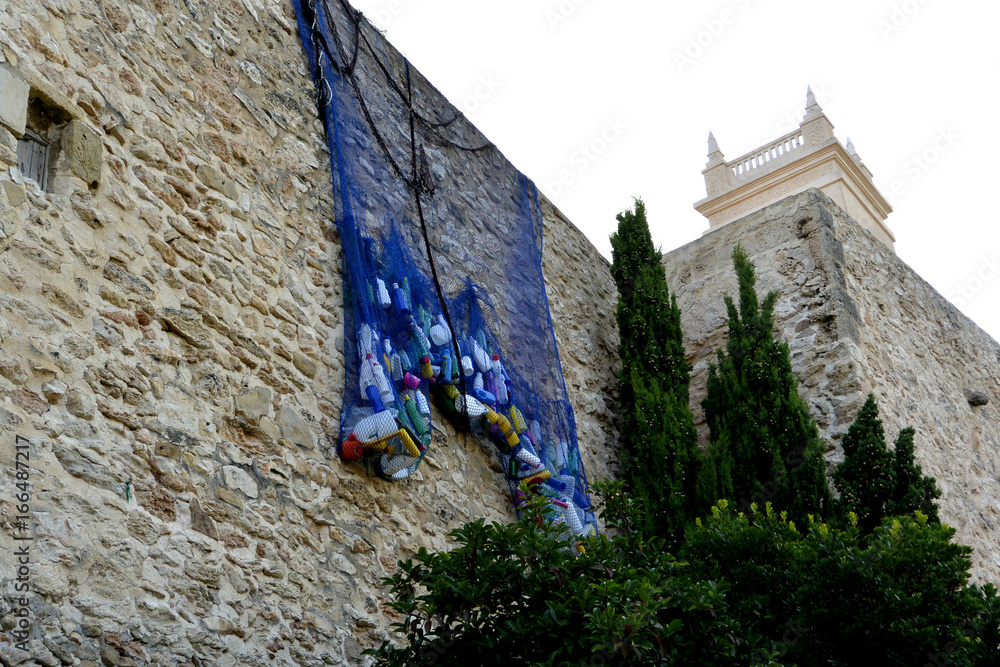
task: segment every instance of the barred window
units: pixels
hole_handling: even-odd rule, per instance
[[[24,177],[33,179],[43,191],[47,189],[48,171],[49,144],[31,132],[27,132],[18,140],[17,151],[18,168]]]

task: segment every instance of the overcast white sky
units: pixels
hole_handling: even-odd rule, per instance
[[[351,0],[454,103],[608,256],[616,215],[639,196],[646,201],[654,240],[665,252],[699,237],[708,223],[691,205],[705,196],[703,176],[707,133],[712,129],[728,159],[734,158],[795,128],[804,111],[806,86],[811,85],[842,143],[849,136],[895,210],[886,222],[897,237],[897,254],[995,338],[1000,338],[1000,223],[995,200],[1000,182],[999,49],[1000,2],[981,0],[712,0],[700,2],[629,0]],[[904,194],[889,196],[895,181]]]

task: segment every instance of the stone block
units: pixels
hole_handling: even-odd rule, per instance
[[[18,137],[24,134],[26,124],[29,87],[27,83],[13,72],[8,66],[0,65],[0,122]]]
[[[17,141],[14,135],[4,126],[0,123],[0,168],[17,164]]]
[[[217,527],[214,521],[201,507],[197,497],[191,500],[189,507],[192,523],[192,529],[214,539],[218,540],[219,536]]]
[[[18,207],[26,201],[26,195],[23,187],[11,181],[3,181],[3,185],[9,204],[13,207]]]
[[[245,471],[241,468],[229,465],[222,468],[224,482],[227,487],[242,491],[248,498],[257,498],[258,494],[258,487],[256,481]]]
[[[301,373],[310,378],[315,378],[317,371],[317,364],[311,360],[300,352],[295,352],[293,355],[293,364]]]
[[[281,431],[282,436],[290,442],[308,449],[313,449],[313,438],[308,424],[294,409],[287,405],[282,405],[279,410],[276,417],[276,422]]]
[[[217,169],[208,165],[199,165],[196,171],[198,178],[208,187],[221,193],[230,199],[236,201],[239,197],[239,193],[233,181],[225,176]]]
[[[100,183],[104,149],[100,136],[92,129],[81,121],[75,120],[68,124],[63,136],[63,151],[67,158],[69,168],[72,173],[92,187],[96,187]]]
[[[272,390],[266,387],[256,387],[240,395],[234,397],[234,411],[236,415],[245,417],[250,424],[255,425],[260,423],[262,417],[266,416],[270,413],[272,397],[273,395]]]

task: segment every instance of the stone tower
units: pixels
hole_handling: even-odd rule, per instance
[[[709,367],[717,349],[726,346],[728,318],[722,295],[738,293],[730,255],[739,243],[757,266],[759,293],[778,290],[775,335],[790,346],[793,368],[801,380],[799,389],[829,446],[825,457],[830,467],[843,459],[840,441],[869,393],[876,394],[888,438],[894,439],[901,428],[911,425],[917,429],[916,457],[926,473],[935,476],[943,493],[940,503],[942,520],[957,529],[957,540],[975,548],[972,574],[979,580],[995,580],[1000,569],[1000,409],[1000,346],[897,256],[885,220],[891,209],[849,140],[845,148],[832,134],[833,127],[809,91],[805,118],[797,130],[730,162],[725,159],[713,135],[709,135],[709,161],[704,173],[708,196],[694,205],[711,223],[702,237],[663,256],[668,281],[681,309],[685,345],[692,368],[691,405],[704,447],[709,434],[702,407]]]
[[[845,148],[833,134],[833,125],[818,104],[812,91],[808,88],[805,116],[796,130],[733,160],[727,162],[713,134],[708,135],[708,162],[703,172],[708,196],[695,204],[695,208],[709,219],[711,231],[780,200],[811,188],[818,188],[891,249],[896,238],[884,223],[892,208],[874,185],[871,172],[866,168],[849,138]]]

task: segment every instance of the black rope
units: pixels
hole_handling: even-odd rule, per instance
[[[358,60],[360,48],[360,38],[361,32],[360,21],[361,13],[356,10],[352,10],[349,6],[345,6],[348,17],[354,28],[354,39],[351,58],[347,66],[342,69],[338,70],[342,75],[352,77]],[[347,61],[347,59],[335,22],[331,20],[330,28],[340,56],[341,60]]]
[[[329,7],[327,5],[327,26],[332,34],[340,61],[347,63],[346,65],[341,65],[337,58],[333,58],[333,49],[330,45],[323,30],[319,25],[319,16],[315,2],[322,1],[326,5],[325,0],[309,0],[303,7],[311,14],[307,18],[312,27],[314,43],[319,44],[333,69],[344,76],[352,76],[356,65],[360,49],[360,12],[347,8],[347,15],[355,30],[354,42],[350,59],[346,54],[335,23],[330,17]]]
[[[462,354],[458,342],[445,294],[439,279],[422,205],[421,196],[425,186],[419,172],[415,127],[415,116],[412,105],[412,90],[409,64],[405,63],[408,108],[410,112],[409,125],[410,125],[411,155],[413,179],[417,186],[413,189],[413,193],[428,260],[431,270],[432,278],[442,311],[449,328],[457,359],[456,360],[459,370],[463,398],[462,405],[464,418],[469,422],[468,405],[468,396],[464,390],[466,380],[462,360]],[[451,377],[445,380],[450,381]]]
[[[412,107],[412,99],[398,84],[385,64],[380,58],[374,47],[359,27],[360,39],[364,42],[375,63],[382,72],[387,82],[400,98],[410,100],[410,106],[416,120],[430,130],[435,130],[447,128],[460,118],[464,118],[464,114],[457,110],[451,119],[443,121],[433,121],[419,113]],[[493,143],[488,141],[483,145],[476,147],[470,147],[459,144],[445,137],[439,135],[434,137],[437,142],[447,147],[466,152],[479,152],[496,147]],[[346,0],[340,2],[347,7]],[[410,89],[409,82],[407,90]]]
[[[379,57],[374,47],[368,39],[366,35],[362,34],[361,37],[376,63],[389,84],[401,98],[406,99],[406,95],[384,63]],[[428,119],[414,110],[417,121],[428,127],[435,128],[441,128],[448,127],[462,116],[462,113],[457,110],[453,117],[446,121],[432,121]]]
[[[411,190],[416,190],[418,186],[416,182],[407,177],[402,168],[396,161],[391,152],[385,139],[379,131],[361,92],[359,85],[354,77],[348,77],[351,83],[362,110],[370,129],[382,151],[399,179],[403,181]]]

